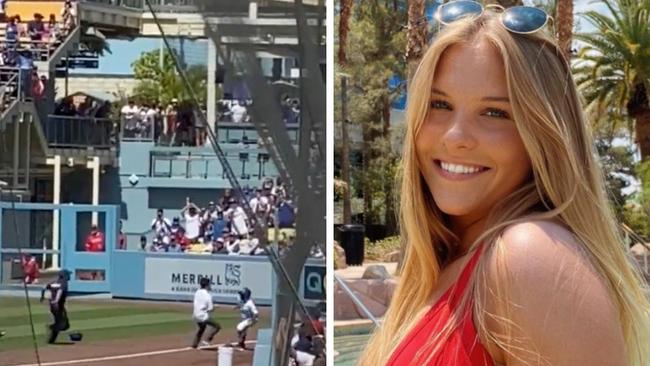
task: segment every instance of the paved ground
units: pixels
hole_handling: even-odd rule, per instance
[[[394,275],[396,271],[397,267],[397,263],[371,262],[367,262],[360,266],[349,266],[344,269],[336,270],[335,273],[345,279],[361,279],[362,276],[367,267],[371,265],[383,265],[387,269],[390,274]]]

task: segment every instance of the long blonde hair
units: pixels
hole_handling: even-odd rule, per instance
[[[496,15],[484,14],[480,18],[461,20],[445,27],[425,54],[409,87],[406,133],[401,167],[400,222],[403,238],[407,243],[400,280],[381,327],[375,331],[359,363],[363,366],[384,365],[426,308],[438,283],[442,263],[454,257],[458,239],[445,225],[445,216],[437,207],[424,183],[415,153],[415,140],[429,110],[430,92],[436,67],[445,50],[456,44],[486,40],[499,51],[504,63],[508,90],[515,122],[530,159],[533,172],[529,181],[491,210],[486,230],[472,245],[473,250],[479,242],[487,243],[484,252],[502,251],[500,236],[508,225],[526,220],[551,219],[567,227],[575,236],[584,252],[603,279],[618,310],[630,366],[646,365],[650,357],[650,302],[644,291],[644,280],[631,264],[608,201],[603,178],[591,136],[571,74],[569,65],[552,39],[541,32],[528,35],[513,34],[505,29]],[[504,336],[496,336],[486,331],[485,318],[492,315],[485,312],[483,291],[477,291],[477,284],[485,282],[486,262],[483,254],[460,305],[472,302],[478,330],[508,353],[516,341]],[[457,325],[463,306],[459,306],[441,334],[435,335],[434,346],[441,343]],[[513,326],[506,319],[503,325],[506,330]],[[508,289],[496,289],[502,296]]]

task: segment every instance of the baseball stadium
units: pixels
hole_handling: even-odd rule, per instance
[[[213,365],[325,365],[325,359],[325,61],[325,5],[317,0],[226,1],[192,0],[10,0],[2,2],[0,37],[0,349],[0,365]]]

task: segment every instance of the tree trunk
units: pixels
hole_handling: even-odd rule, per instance
[[[342,99],[342,118],[341,127],[342,147],[341,168],[342,179],[346,184],[346,188],[343,195],[343,224],[351,224],[351,198],[350,196],[351,190],[349,150],[348,128],[347,97],[347,78],[343,77],[341,81]],[[339,42],[338,59],[339,65],[344,66],[347,62],[346,48],[349,29],[349,21],[353,4],[353,0],[341,0],[341,12],[339,22]]]
[[[643,161],[650,158],[650,111],[646,111],[645,113],[639,114],[635,117],[635,124],[636,140],[640,149],[642,162]]]
[[[341,156],[341,169],[342,179],[346,185],[343,195],[343,224],[351,224],[351,199],[350,195],[351,191],[349,151],[349,142],[347,124],[348,124],[347,101],[347,77],[343,76],[341,80],[341,105],[342,109],[341,134]]]
[[[349,20],[353,3],[353,0],[341,0],[341,9],[339,21],[339,42],[338,57],[338,61],[340,65],[345,65],[347,61],[346,48],[349,29]]]
[[[647,90],[642,82],[637,82],[635,85],[634,91],[627,105],[628,114],[635,120],[635,126],[636,142],[639,146],[642,161],[650,157],[650,100],[649,91]]]
[[[393,171],[392,167],[394,163],[393,159],[391,139],[390,122],[390,110],[391,106],[389,97],[385,95],[383,102],[382,118],[383,120],[383,137],[388,145],[388,150],[386,153],[387,159],[385,171],[390,172],[386,177],[384,181],[385,203],[385,222],[387,234],[392,235],[397,232],[396,215],[394,204],[395,200],[394,187],[395,178],[392,173]]]
[[[408,68],[407,80],[409,85],[427,45],[427,22],[424,11],[424,0],[409,0],[408,5],[408,19],[406,57]]]
[[[573,26],[573,0],[558,0],[556,12],[556,21],[558,44],[567,59],[570,59],[571,51],[571,46]]]

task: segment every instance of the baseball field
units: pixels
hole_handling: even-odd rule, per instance
[[[70,298],[67,307],[71,327],[69,331],[60,334],[56,344],[48,345],[45,340],[46,326],[52,321],[48,308],[33,298],[31,302],[33,319],[42,365],[140,365],[144,362],[160,365],[215,365],[217,345],[233,343],[237,340],[235,326],[239,321],[239,312],[230,305],[217,306],[214,313],[215,320],[221,324],[222,330],[212,343],[216,346],[198,350],[189,348],[196,326],[191,320],[192,304],[175,302],[149,302],[106,299],[96,300],[85,300]],[[7,366],[36,364],[36,360],[25,298],[9,297],[0,297],[0,331],[5,331],[6,335],[0,339],[0,365]],[[253,341],[247,346],[250,350],[234,352],[234,364],[251,365],[254,345]],[[269,326],[269,309],[260,308],[260,321],[249,333],[248,340],[254,340],[258,329]],[[68,333],[73,331],[81,332],[84,339],[80,342],[69,342]]]

